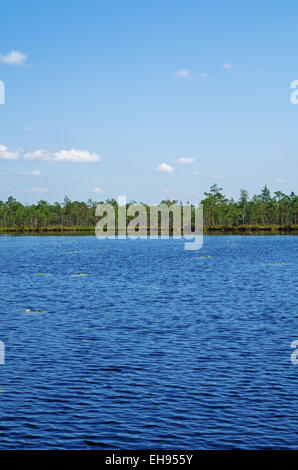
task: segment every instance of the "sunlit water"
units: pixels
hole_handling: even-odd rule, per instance
[[[0,448],[5,449],[91,449],[156,448],[177,449],[270,448],[298,448],[298,366],[291,363],[291,341],[298,339],[297,318],[297,236],[224,236],[204,237],[204,247],[198,251],[184,251],[183,240],[98,240],[94,237],[66,236],[1,236],[0,241],[0,327],[0,340],[5,343],[6,363],[0,366]]]

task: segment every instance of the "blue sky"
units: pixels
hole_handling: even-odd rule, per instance
[[[131,200],[155,203],[167,197],[184,201],[197,202],[214,182],[221,186],[227,196],[237,198],[241,187],[253,195],[266,183],[272,190],[297,191],[298,129],[298,107],[290,103],[290,83],[298,78],[297,1],[175,1],[100,1],[14,1],[1,3],[0,56],[0,79],[5,85],[5,104],[0,106],[0,199],[5,201],[10,194],[25,203],[39,200],[62,201],[65,194],[77,200],[100,200],[124,194]]]

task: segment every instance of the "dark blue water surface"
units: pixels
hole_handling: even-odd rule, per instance
[[[0,449],[7,449],[102,449],[153,449],[298,448],[298,366],[291,363],[291,341],[298,339],[297,320],[297,236],[223,236],[205,237],[203,249],[196,251],[184,251],[183,240],[100,240],[92,236],[1,236],[0,240],[1,258],[0,340],[6,344],[6,364],[0,366]]]

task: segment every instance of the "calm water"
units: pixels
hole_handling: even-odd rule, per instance
[[[223,236],[205,237],[203,249],[194,252],[184,251],[182,240],[98,240],[94,237],[1,236],[0,281],[1,288],[0,311],[0,338],[6,346],[6,364],[0,366],[0,449],[69,449],[117,449],[162,448],[166,449],[281,448],[298,448],[298,367],[291,363],[291,341],[298,339],[297,318],[297,236]]]

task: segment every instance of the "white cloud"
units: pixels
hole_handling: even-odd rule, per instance
[[[106,192],[107,191],[103,189],[98,187],[94,187],[92,191],[95,193],[100,194],[102,194]]]
[[[24,156],[24,159],[27,160],[50,160],[52,159],[52,155],[49,151],[41,149],[30,153],[26,153]]]
[[[1,55],[0,53],[0,63],[2,63],[12,65],[24,65],[27,59],[27,55],[22,53],[18,51],[12,50],[11,52],[6,55]]]
[[[59,162],[92,162],[101,161],[101,156],[95,153],[91,153],[85,150],[78,150],[74,149],[66,150],[62,150],[58,152],[52,153],[46,150],[41,149],[35,151],[31,153],[24,154],[24,159],[29,160],[45,160]]]
[[[233,68],[233,66],[229,63],[224,63],[223,66],[224,69],[228,70]]]
[[[0,172],[0,176],[6,176],[9,174],[6,172]]]
[[[9,151],[9,150],[6,146],[2,145],[0,145],[0,159],[9,160],[18,160],[20,155],[18,151]]]
[[[157,168],[157,171],[160,172],[172,173],[174,172],[174,168],[172,166],[165,163],[161,163]]]
[[[178,161],[178,163],[186,164],[190,164],[195,162],[195,158],[180,158],[176,161]]]
[[[24,129],[25,132],[29,132],[33,131],[33,127],[31,126],[25,126]]]
[[[20,175],[33,176],[37,176],[41,175],[41,171],[39,170],[33,170],[31,171],[22,171],[19,173]]]
[[[187,80],[189,80],[191,76],[191,70],[189,69],[181,69],[177,71],[176,70],[175,75],[181,78],[183,78]]]
[[[278,183],[289,183],[292,181],[288,179],[277,178],[275,181]]]
[[[193,171],[192,174],[197,175],[200,173],[197,171]]]
[[[208,73],[204,72],[200,74],[200,78],[208,78]]]
[[[224,179],[228,178],[228,176],[219,174],[214,174],[211,176],[215,179]]]
[[[65,162],[94,162],[99,161],[101,160],[101,156],[95,153],[91,153],[85,150],[80,150],[73,149],[69,150],[62,150],[58,152],[54,153],[54,161]]]

